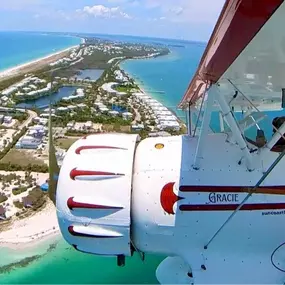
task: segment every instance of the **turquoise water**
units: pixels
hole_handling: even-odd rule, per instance
[[[189,84],[190,79],[192,78],[196,70],[205,47],[205,44],[190,42],[185,42],[183,48],[170,47],[171,51],[169,55],[157,58],[137,60],[129,60],[122,63],[121,66],[125,71],[131,75],[133,75],[139,84],[143,89],[177,114],[181,119],[185,120],[185,114],[177,109],[177,105],[182,98]],[[157,93],[154,91],[163,91],[166,93]],[[169,44],[175,44],[175,42],[169,41]]]
[[[13,67],[17,65],[26,63],[33,60],[37,59],[67,48],[72,46],[80,44],[81,40],[80,38],[74,37],[63,36],[51,34],[45,34],[22,32],[0,32],[0,71]]]
[[[41,258],[35,261],[28,266],[23,268],[16,268],[8,273],[0,275],[0,283],[5,284],[118,284],[131,284],[139,283],[152,284],[157,283],[155,276],[155,270],[164,257],[160,257],[147,255],[144,263],[139,259],[137,255],[126,260],[126,267],[122,268],[117,268],[115,258],[104,258],[80,253],[76,251],[59,238],[59,242],[56,248],[52,251],[46,253],[48,247],[51,242],[46,242],[35,248],[22,251],[13,251],[5,249],[0,249],[0,267],[6,264],[20,260],[27,256],[32,256],[38,254],[44,254]],[[172,52],[166,56],[154,59],[140,60],[130,60],[120,64],[127,72],[135,76],[140,85],[155,97],[173,110],[177,112],[176,106],[180,100],[188,86],[189,82],[195,71],[206,44],[141,38],[127,37],[120,37],[116,36],[115,39],[136,42],[155,43],[169,45]],[[184,47],[173,47],[172,45],[178,43]],[[164,93],[156,93],[152,91],[164,91]],[[181,118],[184,119],[184,114],[180,112]],[[272,133],[268,128],[268,136]],[[104,38],[112,38],[110,35]],[[270,119],[273,115],[274,114],[270,114]],[[280,114],[284,114],[283,110]]]
[[[69,246],[61,239],[57,248],[48,253],[25,268],[15,269],[9,273],[0,275],[0,283],[9,284],[96,284],[100,283],[104,284],[141,283],[153,284],[158,282],[155,277],[155,270],[164,257],[160,257],[147,255],[145,261],[141,262],[137,255],[127,259],[125,268],[117,268],[115,258],[108,259],[84,254],[77,252]],[[178,43],[184,45],[181,48],[169,46],[172,51],[170,55],[154,59],[127,61],[121,65],[130,73],[138,77],[143,83],[145,89],[160,91],[164,91],[164,94],[153,93],[153,95],[167,106],[176,111],[175,107],[183,95],[196,68],[206,44],[142,38],[126,37],[116,37],[114,38],[126,41],[152,43],[167,45]],[[5,256],[5,261],[0,262],[0,265],[15,260],[14,254],[19,259],[23,258],[22,254],[9,251],[9,252],[1,250],[0,257]],[[47,244],[40,246],[41,253],[47,248]],[[110,35],[105,38],[112,38]]]
[[[64,241],[60,239],[55,250],[46,253],[49,244],[47,241],[36,250],[45,256],[26,267],[16,269],[6,274],[0,276],[0,283],[3,284],[88,284],[108,284],[121,283],[129,284],[133,283],[138,284],[157,284],[155,273],[155,269],[163,259],[162,257],[147,256],[145,262],[142,262],[136,254],[131,258],[126,258],[126,267],[116,267],[116,258],[104,258],[91,255],[87,255],[76,251],[72,248]],[[20,254],[17,260],[31,254]],[[4,253],[12,255],[16,252],[9,250]],[[0,251],[1,257],[4,252]],[[35,252],[31,255],[38,254]]]

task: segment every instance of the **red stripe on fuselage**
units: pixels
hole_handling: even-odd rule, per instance
[[[180,211],[235,211],[239,205],[240,204],[206,204],[208,205],[203,204],[201,205],[180,205],[179,208]],[[285,208],[285,203],[261,203],[257,204],[246,204],[241,207],[240,211],[264,210],[284,210]]]
[[[119,210],[124,208],[122,207],[109,206],[103,205],[94,204],[84,203],[74,201],[74,197],[70,197],[67,202],[67,205],[70,210],[77,209],[88,209],[105,210]]]
[[[100,171],[82,170],[78,170],[75,168],[71,170],[70,174],[70,178],[74,181],[77,176],[124,176],[124,174],[121,174],[109,172]]]
[[[247,191],[255,188],[251,186],[216,186],[211,185],[207,186],[203,185],[182,185],[178,188],[182,192],[207,192],[236,193],[245,193],[250,191]],[[285,191],[285,186],[264,186],[256,188],[256,192],[258,193],[258,189],[265,191],[268,190],[269,193],[272,188],[272,190],[276,190]]]
[[[77,154],[80,154],[82,150],[97,149],[111,149],[122,150],[126,150],[128,149],[118,147],[106,146],[81,146],[79,147],[75,150],[76,155]]]

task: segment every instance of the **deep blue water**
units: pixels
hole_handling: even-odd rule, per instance
[[[47,96],[41,97],[35,100],[30,101],[23,103],[17,104],[17,107],[22,108],[34,108],[43,109],[48,107],[51,99],[51,103],[55,103],[62,99],[63,97],[67,97],[72,95],[77,88],[75,87],[61,87],[58,92],[54,93],[50,96]]]
[[[0,71],[37,59],[67,48],[72,46],[80,44],[81,38],[60,35],[39,33],[17,32],[0,32]]]

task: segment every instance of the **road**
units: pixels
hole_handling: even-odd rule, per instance
[[[31,123],[34,118],[38,116],[37,113],[31,110],[27,110],[27,112],[29,115],[28,119],[23,122],[19,127],[19,129],[21,129],[28,126]]]
[[[135,118],[133,122],[132,123],[132,124],[136,124],[137,122],[141,121],[141,116],[139,112],[136,108],[133,108],[133,109],[135,113]]]

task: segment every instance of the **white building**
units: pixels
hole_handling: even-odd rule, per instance
[[[122,115],[123,119],[127,120],[132,119],[133,114],[129,112],[126,112],[122,113]]]
[[[31,136],[24,136],[17,142],[16,147],[18,149],[37,149],[38,147],[42,142],[42,140],[41,139],[37,139]]]
[[[119,112],[117,111],[109,111],[108,113],[112,116],[114,117],[119,115]]]
[[[131,126],[132,130],[136,131],[143,130],[144,129],[144,125],[142,124],[135,124],[137,125],[133,125]]]
[[[10,116],[5,116],[3,122],[6,124],[11,124],[12,122],[12,117]]]

